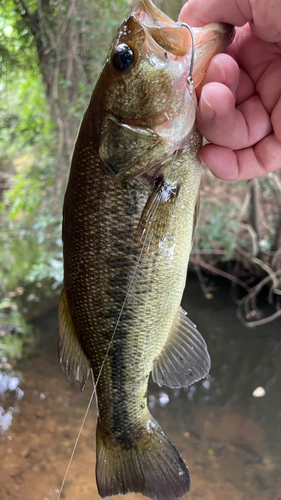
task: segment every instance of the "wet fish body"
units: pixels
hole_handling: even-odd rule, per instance
[[[60,304],[58,349],[61,366],[71,384],[78,379],[83,389],[92,368],[97,388],[98,407],[96,480],[101,497],[132,491],[140,492],[154,499],[175,500],[189,491],[190,482],[188,469],[174,446],[167,438],[147,407],[147,385],[150,371],[155,382],[172,387],[187,386],[208,374],[210,363],[205,342],[180,305],[185,284],[187,267],[197,215],[201,163],[198,154],[201,144],[201,136],[194,126],[197,99],[190,95],[187,83],[190,61],[190,46],[186,28],[178,26],[148,1],[143,0],[121,26],[96,86],[89,106],[83,119],[74,152],[64,206],[63,232],[64,254],[64,287]],[[204,32],[198,30],[198,63],[194,68],[194,81],[198,84],[212,55],[227,46],[231,37],[231,29],[225,25],[215,26]]]

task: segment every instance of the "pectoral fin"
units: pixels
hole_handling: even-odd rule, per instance
[[[79,380],[81,390],[83,390],[90,373],[90,363],[88,359],[85,355],[75,331],[71,315],[69,308],[66,294],[63,288],[59,309],[58,322],[58,355],[62,370],[70,384],[73,384],[75,380]]]
[[[210,368],[210,358],[208,353],[206,344],[204,340],[194,324],[187,316],[185,311],[180,307],[176,317],[169,336],[160,356],[155,360],[152,371],[152,379],[160,386],[165,385],[172,388],[186,387],[206,376]]]
[[[199,214],[200,210],[200,193],[198,193],[198,195],[194,211],[193,223],[192,240],[192,245],[194,242],[194,240],[197,227],[198,223]]]
[[[180,187],[175,184],[171,184],[165,180],[161,175],[156,180],[155,188],[150,195],[144,208],[136,231],[135,240],[136,246],[140,245],[144,253],[148,252],[149,250],[156,249],[162,240],[162,244],[167,237],[166,230],[168,221],[172,214],[173,210],[173,205],[179,193]]]

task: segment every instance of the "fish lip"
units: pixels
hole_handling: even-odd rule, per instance
[[[174,21],[160,10],[149,0],[141,0],[141,1],[133,12],[133,15],[138,23],[141,25],[148,37],[156,43],[163,55],[166,53],[172,56],[186,56],[190,50],[191,44],[191,38],[185,27],[184,27],[179,23]]]
[[[232,45],[230,44],[234,41],[236,34],[236,27],[232,25],[229,24],[228,26],[231,27],[228,29],[232,28],[232,32],[231,30],[230,35],[228,45]]]
[[[141,0],[134,10],[133,13],[137,20],[143,25],[149,27],[175,27],[176,25],[175,21],[174,21],[157,7],[155,6],[151,0]]]
[[[212,23],[200,28],[192,27],[195,41],[195,49],[202,45],[213,40],[216,40],[214,35],[217,34],[217,40],[220,40],[224,49],[225,48],[230,45],[233,41],[235,37],[236,31],[234,26],[230,24],[226,23]]]
[[[193,28],[193,33],[195,41],[196,56],[194,61],[193,74],[192,73],[195,90],[203,80],[212,57],[219,53],[222,53],[233,41],[235,34],[235,30],[233,26],[225,23],[213,23],[200,28]]]
[[[192,48],[192,38],[185,25],[179,22],[174,21],[160,10],[149,0],[141,0],[133,12],[134,17],[144,30],[162,51],[163,49],[178,60],[188,59],[190,64],[190,59]],[[209,47],[212,42],[214,46],[219,46],[218,52],[224,51],[227,46],[231,44],[235,36],[235,31],[234,26],[226,23],[213,23],[200,28],[192,28],[195,41],[195,49],[205,44]]]

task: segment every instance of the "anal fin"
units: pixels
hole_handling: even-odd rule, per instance
[[[210,369],[210,359],[205,341],[197,329],[195,324],[188,318],[185,311],[180,307],[165,345],[160,355],[154,362],[152,373],[153,380],[160,386],[165,385],[172,388],[186,387],[206,376]]]
[[[63,288],[59,309],[58,320],[58,355],[62,370],[70,384],[72,384],[77,380],[79,381],[81,390],[83,390],[90,373],[90,362],[84,353],[81,345],[75,331],[71,315],[69,308],[66,294]]]

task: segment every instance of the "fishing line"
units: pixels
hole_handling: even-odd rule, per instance
[[[104,357],[96,382],[94,379],[93,370],[91,370],[94,388],[91,395],[78,435],[75,442],[67,468],[58,494],[57,500],[60,500],[62,491],[74,456],[82,431],[91,406],[94,396],[96,400],[97,412],[98,414],[98,403],[96,391],[98,383],[115,336],[130,291],[145,247],[146,241],[149,235],[149,231],[146,232],[142,248],[139,256],[124,300],[115,325],[114,330]],[[190,94],[192,94],[194,81],[193,80],[193,70],[195,55],[195,41],[192,28],[187,23],[179,23],[188,29],[190,33],[192,41],[192,47],[191,60],[189,74],[187,81]],[[157,210],[161,200],[161,196],[156,198],[149,209],[148,213],[152,213],[154,203],[156,204],[153,217]],[[150,236],[150,241],[153,236],[153,232]],[[175,158],[179,152],[176,150]]]
[[[91,369],[94,388],[89,401],[79,432],[74,445],[68,465],[56,500],[60,500],[62,491],[65,484],[66,480],[80,437],[87,417],[94,397],[95,395],[97,407],[97,413],[98,411],[98,403],[97,399],[96,390],[97,386],[109,352],[111,347],[122,315],[129,293],[139,264],[142,256],[148,234],[147,234],[144,240],[144,242],[139,256],[128,288],[126,294],[125,298],[122,305],[114,330],[103,360],[96,382],[95,383],[93,372]],[[155,213],[160,203],[160,199],[158,202],[155,211]]]
[[[94,377],[93,369],[91,369],[91,372],[94,389],[93,392],[95,394],[95,398],[97,410],[97,418],[99,415],[98,401],[97,396],[96,389],[96,385]]]
[[[88,414],[89,412],[96,389],[96,387],[95,387],[91,395],[86,412],[81,425],[80,429],[73,448],[69,462],[63,479],[58,495],[57,500],[60,500],[61,494],[67,477],[77,446]]]
[[[94,388],[91,395],[82,423],[77,437],[74,445],[68,465],[58,494],[57,500],[60,500],[61,494],[72,462],[82,431],[87,417],[93,400],[94,395],[95,397],[97,409],[97,415],[99,414],[98,409],[98,402],[97,398],[96,389],[97,384],[95,383],[93,371],[91,368],[91,372]]]
[[[112,336],[109,344],[104,358],[97,378],[96,385],[96,387],[98,383],[107,358],[109,352],[113,342],[119,323],[124,310],[125,305],[135,276],[144,248],[146,241],[146,237],[136,265],[134,270],[133,275],[128,287],[125,298],[122,305]]]

